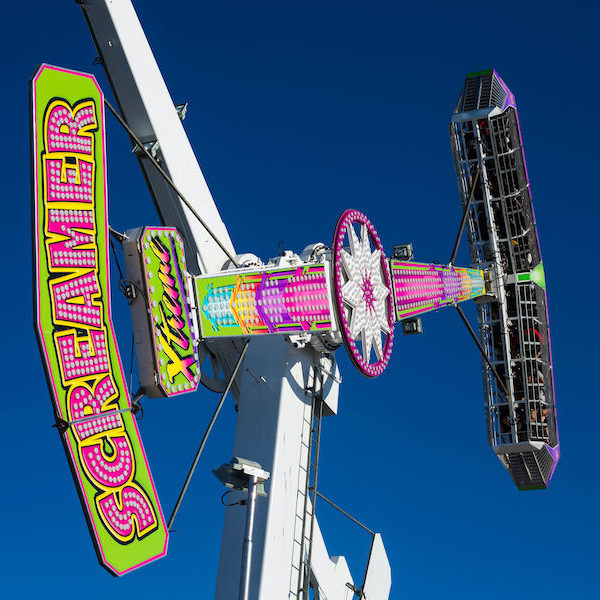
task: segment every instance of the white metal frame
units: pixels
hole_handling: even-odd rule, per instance
[[[312,347],[296,348],[279,336],[252,340],[245,362],[240,384],[239,411],[233,453],[259,462],[272,475],[266,485],[269,497],[257,500],[253,561],[250,580],[250,597],[264,600],[296,598],[300,559],[296,508],[304,504],[298,500],[304,495],[306,472],[306,425],[310,411],[310,399],[306,392],[310,370],[317,363],[318,354]],[[173,181],[229,251],[234,254],[233,246],[199,167],[152,52],[130,0],[84,0],[82,8],[124,119],[139,139],[149,147]],[[218,272],[226,262],[225,254],[165,181],[145,155],[138,154],[141,166],[163,223],[178,228],[187,240],[186,257],[190,258],[190,270],[196,274]],[[217,600],[237,599],[245,514],[237,506],[226,509],[216,593]],[[347,600],[353,596],[346,583],[353,583],[344,557],[329,558],[317,523],[315,537],[312,561],[312,578],[328,600]],[[337,406],[339,374],[327,381],[328,397],[324,399],[328,406]]]

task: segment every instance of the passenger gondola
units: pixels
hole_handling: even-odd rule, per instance
[[[486,295],[477,299],[480,341],[489,361],[483,360],[483,377],[488,438],[491,446],[520,489],[547,488],[560,455],[558,438],[545,278],[521,137],[515,97],[494,69],[468,74],[450,124],[450,137],[463,209],[469,205],[467,227],[472,266],[487,272]]]

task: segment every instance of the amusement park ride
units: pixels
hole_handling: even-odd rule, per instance
[[[229,487],[247,492],[246,511],[227,507],[215,598],[387,599],[392,575],[381,536],[373,531],[369,565],[362,581],[356,584],[343,557],[329,557],[316,515],[321,419],[337,413],[339,378],[334,352],[344,345],[359,373],[373,379],[382,373],[390,362],[397,320],[405,334],[421,332],[421,314],[447,306],[456,308],[481,351],[488,440],[520,490],[547,487],[559,457],[545,283],[514,96],[494,70],[468,74],[449,127],[464,216],[448,266],[414,262],[410,245],[396,246],[388,259],[373,223],[359,210],[346,210],[338,221],[330,244],[312,242],[299,255],[289,250],[265,262],[252,254],[237,254],[199,168],[182,125],[186,107],[174,106],[130,0],[85,0],[79,2],[120,110],[107,103],[93,76],[43,64],[32,83],[35,272],[38,293],[35,323],[59,429],[100,562],[113,574],[122,575],[166,554],[170,527],[211,428],[229,390],[236,398],[238,410],[233,459],[214,473]],[[171,397],[196,391],[201,383],[221,397],[169,523],[163,516],[136,423],[135,413],[141,396]],[[108,108],[128,131],[162,224],[117,233],[108,226],[104,107]],[[118,286],[130,301],[141,390],[130,399],[111,320],[108,262],[109,233],[121,242],[127,273]],[[453,265],[465,226],[472,256],[470,269]],[[471,329],[458,303],[473,299],[478,310],[479,334]]]

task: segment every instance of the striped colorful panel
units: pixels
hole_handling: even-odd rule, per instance
[[[485,292],[485,288],[482,271],[475,269],[455,267],[455,271],[457,271],[461,280],[461,291],[457,301],[462,301],[475,298],[484,294]]]
[[[482,271],[467,268],[409,262],[403,262],[391,259],[390,266],[392,275],[397,321],[482,295],[485,291]]]
[[[230,271],[214,276],[198,277],[196,283],[202,338],[239,336],[280,333],[299,333],[311,331],[325,331],[333,329],[333,318],[329,280],[329,270],[327,264],[304,264],[294,267],[265,269],[250,271]]]

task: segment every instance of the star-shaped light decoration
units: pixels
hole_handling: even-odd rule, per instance
[[[362,373],[371,377],[377,376],[384,370],[388,363],[392,347],[394,327],[394,315],[389,268],[379,237],[367,217],[358,211],[351,210],[345,212],[338,222],[334,242],[334,275],[338,314],[347,348],[355,364]],[[353,223],[360,225],[360,237],[356,233]],[[371,362],[371,354],[375,353],[375,362]],[[356,342],[360,340],[360,348]]]

